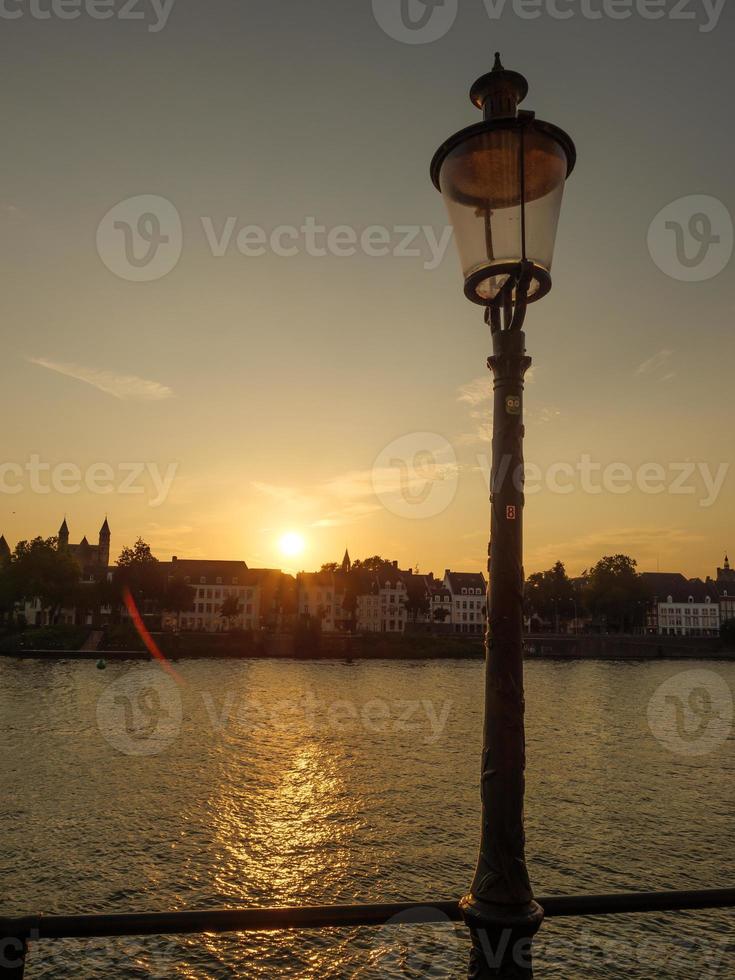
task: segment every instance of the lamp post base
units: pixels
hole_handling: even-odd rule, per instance
[[[468,980],[486,980],[491,977],[500,980],[532,980],[532,941],[543,921],[544,911],[535,901],[517,911],[506,907],[491,906],[478,900],[470,894],[459,901],[464,920],[470,931],[472,945],[468,970]]]

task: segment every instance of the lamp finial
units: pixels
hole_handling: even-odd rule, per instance
[[[495,60],[492,70],[476,80],[470,91],[470,98],[474,105],[482,109],[486,119],[516,117],[518,104],[527,96],[528,84],[525,78],[517,72],[505,69],[500,59],[500,52],[495,52]]]

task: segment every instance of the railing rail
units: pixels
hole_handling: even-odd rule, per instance
[[[458,901],[412,902],[294,907],[205,909],[190,911],[142,912],[65,915],[30,915],[0,918],[0,980],[20,980],[23,976],[26,941],[123,936],[161,935],[368,926],[380,926],[392,921],[426,923],[434,921],[462,921]],[[547,918],[729,908],[735,908],[735,887],[718,889],[620,893],[593,895],[539,897]]]
[[[17,917],[0,917],[0,936],[31,936],[37,939],[79,938],[209,932],[278,930],[288,928],[301,929],[384,925],[389,919],[416,911],[418,922],[461,920],[458,901],[411,902],[293,907],[205,909],[190,911],[107,913],[67,915],[29,915]],[[735,888],[719,889],[621,893],[594,895],[538,897],[546,918],[691,910],[735,907]]]

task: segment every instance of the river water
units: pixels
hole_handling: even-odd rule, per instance
[[[92,661],[1,660],[0,665],[0,742],[4,791],[0,796],[0,914],[123,911],[229,906],[454,899],[471,880],[479,830],[478,786],[483,664],[475,661],[394,662],[190,661],[175,664],[176,676],[144,663],[112,663],[100,671]],[[735,883],[735,758],[732,724],[735,664],[719,662],[532,662],[527,665],[527,854],[537,895],[724,886]],[[467,945],[464,929],[447,924],[348,930],[34,943],[26,973],[28,978],[388,978],[465,976]],[[535,942],[537,978],[722,978],[735,976],[735,912],[717,912],[548,920]]]

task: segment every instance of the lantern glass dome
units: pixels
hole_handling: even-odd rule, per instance
[[[442,193],[454,231],[468,298],[483,305],[493,305],[509,278],[517,282],[522,268],[530,272],[527,301],[541,298],[551,287],[550,275],[554,245],[565,180],[574,162],[574,148],[567,136],[555,127],[535,120],[531,113],[521,113],[518,117],[489,120],[468,128],[446,142],[435,157],[433,169],[435,182]]]

